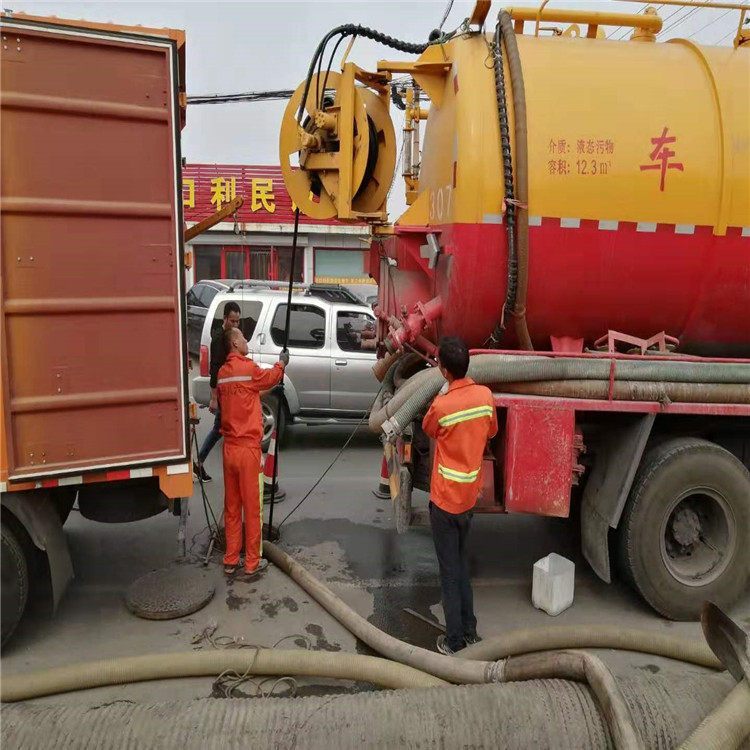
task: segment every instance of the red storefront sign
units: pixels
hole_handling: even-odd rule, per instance
[[[237,221],[243,223],[259,223],[290,224],[294,223],[294,206],[284,184],[280,166],[201,164],[188,164],[183,169],[183,205],[185,222],[198,222],[217,212],[224,205],[237,196],[243,196],[244,202],[237,215]],[[301,215],[300,219],[303,224],[335,225],[341,222],[317,220]]]

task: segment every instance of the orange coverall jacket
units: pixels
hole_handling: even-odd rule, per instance
[[[432,502],[448,513],[457,514],[467,511],[474,507],[481,489],[481,474],[483,454],[488,440],[496,434],[498,428],[496,412],[491,391],[467,377],[453,381],[446,392],[435,398],[423,420],[423,431],[437,441],[431,477],[430,495]]]
[[[283,366],[278,363],[270,370],[261,368],[253,361],[237,353],[231,353],[218,373],[217,385],[224,442],[223,456],[225,493],[224,512],[226,543],[225,566],[238,565],[243,544],[243,514],[244,521],[245,572],[252,573],[257,569],[262,551],[262,528],[263,494],[261,466],[261,445],[263,432],[260,393],[273,387],[283,376]]]
[[[259,448],[262,441],[263,431],[260,393],[271,388],[280,382],[283,376],[283,367],[279,362],[270,369],[263,369],[252,360],[236,353],[230,353],[219,371],[217,378],[217,387],[221,412],[221,430],[226,444],[240,442]]]

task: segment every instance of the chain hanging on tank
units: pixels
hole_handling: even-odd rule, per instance
[[[506,94],[500,26],[498,22],[493,40],[489,45],[494,71],[499,124],[501,155],[503,165],[506,212],[503,220],[506,228],[508,252],[508,278],[506,296],[501,313],[500,320],[486,342],[494,348],[501,340],[506,327],[505,319],[507,311],[515,309],[518,269],[516,246],[516,202],[515,197],[509,123]]]

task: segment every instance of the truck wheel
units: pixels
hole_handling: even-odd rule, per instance
[[[402,466],[399,471],[399,490],[394,502],[395,525],[398,534],[403,534],[407,532],[411,524],[412,514],[412,479],[410,471],[408,467]]]
[[[675,620],[694,620],[699,618],[702,603],[708,599],[722,607],[728,607],[740,596],[748,582],[750,566],[746,552],[750,543],[750,474],[738,459],[717,445],[702,439],[681,438],[667,441],[650,450],[640,465],[619,530],[620,561],[626,576],[643,598],[662,615]]]
[[[262,449],[264,453],[268,450],[276,421],[276,416],[278,412],[279,398],[276,394],[270,393],[262,398],[261,401],[263,424],[263,430]],[[277,445],[281,445],[285,438],[286,434],[286,410],[282,404],[279,424],[277,428]]]
[[[1,537],[1,601],[2,607],[0,616],[1,622],[1,643],[4,647],[24,614],[28,596],[29,584],[29,574],[28,565],[23,547],[16,534],[6,522],[2,520]]]

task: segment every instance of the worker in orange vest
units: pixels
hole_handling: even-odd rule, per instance
[[[224,333],[227,358],[217,375],[217,387],[221,416],[221,430],[224,437],[223,463],[225,491],[224,507],[226,542],[226,552],[224,558],[224,571],[228,576],[235,572],[239,564],[242,541],[242,525],[244,512],[245,574],[252,575],[265,569],[269,563],[261,558],[262,545],[263,479],[261,468],[261,446],[263,431],[260,393],[273,387],[281,380],[289,358],[288,352],[282,351],[278,363],[270,369],[264,369],[248,358],[248,344],[240,328],[230,328]]]
[[[431,478],[429,511],[434,544],[439,565],[446,633],[437,638],[437,650],[444,654],[450,655],[479,640],[469,573],[467,540],[474,508],[481,489],[481,473],[483,456],[488,440],[498,432],[497,418],[491,391],[466,376],[469,364],[469,353],[464,341],[454,337],[446,337],[439,342],[438,365],[447,382],[428,410],[422,425],[424,432],[437,442]]]

